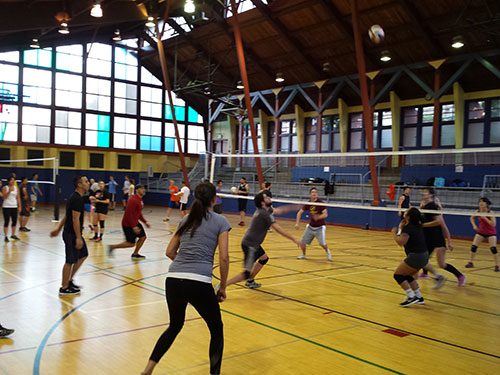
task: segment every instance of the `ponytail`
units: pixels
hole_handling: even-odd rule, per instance
[[[191,236],[192,238],[196,230],[201,224],[203,219],[207,219],[208,214],[208,210],[210,207],[213,199],[216,195],[216,188],[211,182],[203,182],[198,185],[195,190],[195,200],[192,205],[186,221],[179,227],[175,234],[180,237],[189,230],[191,229]]]

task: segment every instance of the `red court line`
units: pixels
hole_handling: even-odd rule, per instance
[[[387,333],[400,337],[410,336],[409,335],[408,333],[407,333],[392,329],[388,329],[381,331]]]
[[[159,295],[164,296],[164,294],[150,289],[144,287],[140,285],[137,285],[133,283],[129,284],[131,286],[137,287],[154,293]],[[113,276],[106,273],[101,274],[104,276],[105,276],[118,280],[125,283],[129,283],[129,281]]]
[[[15,352],[31,350],[37,349],[37,347],[29,347],[27,348],[15,349],[7,351],[0,352],[0,356],[2,354],[12,353]]]

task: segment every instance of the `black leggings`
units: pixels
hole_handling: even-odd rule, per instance
[[[4,228],[9,226],[9,221],[12,220],[12,227],[15,227],[17,223],[18,212],[18,208],[3,208],[4,224]]]
[[[166,297],[170,318],[170,323],[168,329],[160,336],[150,357],[151,361],[158,362],[170,347],[183,326],[185,319],[185,313],[188,302],[193,306],[205,321],[210,331],[211,336],[209,352],[211,374],[220,374],[223,350],[223,325],[218,301],[211,284],[192,280],[185,279],[167,278],[165,282],[166,284]]]

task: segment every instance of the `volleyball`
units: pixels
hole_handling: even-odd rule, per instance
[[[237,187],[233,186],[232,188],[231,186],[231,191],[232,193],[236,193],[237,191]]]
[[[377,44],[381,43],[384,39],[385,35],[383,28],[379,25],[375,24],[370,27],[370,28],[368,32],[369,36],[373,43]]]

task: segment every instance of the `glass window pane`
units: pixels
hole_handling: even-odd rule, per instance
[[[362,129],[363,127],[363,114],[361,113],[354,113],[356,114],[352,114],[350,118],[350,129]]]
[[[188,108],[188,121],[191,122],[197,123],[198,121],[198,114],[193,108],[189,107]]]
[[[0,64],[0,84],[1,82],[8,83],[18,83],[19,77],[19,67],[14,65],[4,64]]]
[[[3,104],[2,112],[0,112],[0,141],[18,141],[18,105]]]
[[[381,141],[381,148],[392,148],[392,129],[384,129],[382,130]]]
[[[290,134],[290,121],[281,121],[280,126],[280,134]]]
[[[484,123],[470,123],[469,125],[468,123],[467,134],[467,144],[470,145],[483,145],[484,143]]]
[[[455,125],[442,125],[441,128],[441,146],[450,146],[455,145]]]
[[[322,134],[321,137],[321,150],[322,152],[329,151],[330,149],[330,134]]]
[[[292,147],[291,151],[293,152],[297,152],[299,151],[298,144],[298,137],[295,135],[291,137]]]
[[[351,132],[350,137],[350,149],[353,150],[357,150],[361,149],[361,145],[362,133],[361,131],[356,131],[358,132]]]
[[[410,124],[417,124],[418,120],[418,108],[405,108],[403,113],[404,113],[403,123],[407,125]]]
[[[491,101],[491,117],[500,117],[500,99],[495,99]]]
[[[341,149],[341,138],[339,133],[335,133],[331,136],[333,136],[333,151],[340,151]]]
[[[385,127],[392,126],[392,115],[391,111],[383,111],[382,114],[382,126]]]
[[[281,137],[280,142],[280,151],[284,152],[288,152],[290,147],[289,145],[290,141],[289,137]],[[253,147],[251,151],[249,146],[249,153],[252,152],[253,152]],[[251,144],[251,139],[249,139],[249,144]]]
[[[306,126],[306,133],[311,133],[316,132],[317,126],[317,118],[308,118],[305,120]]]
[[[422,122],[425,123],[431,123],[433,122],[434,114],[434,108],[433,106],[429,106],[427,107],[423,107],[423,113]]]
[[[417,128],[415,127],[411,127],[409,128],[405,128],[403,131],[403,147],[416,147],[417,143]]]
[[[500,121],[495,121],[490,123],[490,143],[496,143],[494,144],[500,143]]]
[[[422,127],[422,133],[421,146],[424,147],[432,146],[432,133],[433,127],[431,126],[424,126],[426,127]]]
[[[173,138],[165,138],[165,152],[174,152],[175,146],[175,139]]]
[[[23,84],[33,86],[44,87],[48,88],[52,87],[52,71],[42,69],[24,68],[23,71]]]
[[[314,135],[306,135],[306,139],[305,150],[307,152],[316,152],[316,134],[312,134]]]
[[[52,48],[46,48],[42,49],[33,49],[25,50],[23,57],[24,64],[50,68],[52,67]]]
[[[483,119],[485,116],[485,101],[473,101],[468,103],[468,119]]]
[[[454,121],[455,117],[455,109],[454,104],[452,104],[442,105],[441,116],[442,121]]]
[[[0,52],[0,61],[5,61],[17,63],[19,62],[19,52],[17,51],[13,51],[9,52]]]

